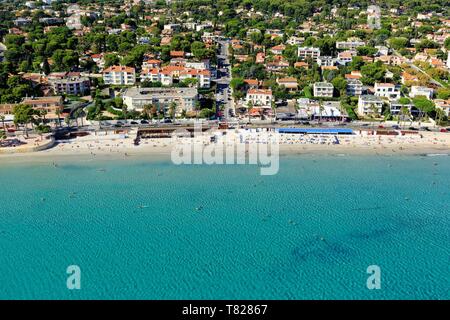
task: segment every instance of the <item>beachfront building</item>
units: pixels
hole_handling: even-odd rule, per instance
[[[339,49],[343,49],[347,50],[351,49],[352,50],[356,50],[356,48],[363,46],[365,46],[365,42],[364,42],[360,40],[350,40],[350,39],[346,41],[340,41],[336,42],[336,48]]]
[[[80,95],[90,94],[90,81],[88,77],[83,77],[77,72],[63,72],[61,73],[50,73],[48,76],[48,82],[52,85],[53,91],[57,94]]]
[[[135,69],[131,67],[123,66],[110,66],[103,71],[103,79],[105,84],[110,85],[131,85],[135,84]]]
[[[411,115],[416,117],[419,113],[419,111],[414,105],[411,101],[405,104],[401,104],[398,100],[393,100],[389,102],[390,111],[391,115],[396,116],[401,115],[403,112],[403,116]],[[401,109],[406,108],[406,112],[405,112]]]
[[[313,86],[313,95],[316,97],[329,97],[329,98],[333,97],[334,88],[333,84],[332,84],[328,82],[315,82]]]
[[[390,83],[375,83],[374,89],[376,97],[377,96],[395,100],[400,98],[401,94],[400,90],[400,86]]]
[[[317,60],[320,55],[320,50],[319,48],[309,47],[298,47],[298,57],[302,60],[312,59],[312,61],[317,62]]]
[[[246,102],[247,106],[252,106],[266,108],[271,108],[272,106],[272,102],[273,98],[271,89],[249,89],[247,92],[246,98]]]
[[[356,79],[348,79],[347,82],[346,88],[346,92],[348,96],[358,96],[362,94],[363,86],[362,82],[360,80]]]
[[[339,101],[325,101],[320,103],[320,105],[315,105],[309,109],[310,117],[312,119],[317,119],[329,121],[333,121],[342,120],[348,117],[348,116],[342,109]]]
[[[373,115],[381,115],[382,111],[383,104],[383,100],[378,96],[372,95],[361,95],[360,97],[359,95],[358,106],[358,114],[362,116]]]
[[[412,98],[413,98],[417,96],[423,96],[430,100],[432,99],[434,92],[435,91],[431,88],[420,86],[412,86],[411,89],[409,96]]]
[[[48,97],[26,98],[20,103],[31,106],[34,110],[41,111],[46,111],[45,119],[49,120],[58,120],[58,112],[60,117],[60,115],[63,110],[63,98],[60,96],[52,96]],[[4,116],[5,124],[12,124],[14,117],[14,108],[19,104],[12,103],[10,104],[0,104],[0,116]]]
[[[143,88],[133,87],[127,89],[124,93],[122,98],[125,105],[130,109],[142,112],[145,106],[151,105],[161,109],[162,110],[168,110],[174,102],[176,105],[176,116],[181,115],[181,111],[192,111],[198,98],[198,93],[197,88],[164,88],[160,87],[152,88]]]

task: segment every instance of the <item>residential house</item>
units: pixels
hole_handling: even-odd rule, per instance
[[[339,65],[346,65],[351,62],[356,55],[356,52],[354,51],[349,50],[338,53],[338,55],[337,60],[336,60]]]
[[[278,45],[271,48],[270,50],[273,54],[280,55],[281,55],[286,48],[286,46],[285,46],[281,44],[282,45]]]
[[[375,96],[384,97],[392,100],[399,99],[401,95],[400,88],[400,86],[390,83],[375,83],[374,89],[375,93],[374,92]]]
[[[279,86],[283,86],[290,91],[294,91],[298,90],[298,86],[297,79],[293,77],[288,77],[286,78],[277,78],[277,83]]]
[[[251,105],[257,107],[267,108],[271,108],[272,106],[272,100],[273,98],[271,89],[249,89],[247,92],[246,99],[246,103],[248,106]]]
[[[433,88],[431,88],[420,86],[412,86],[411,89],[409,96],[412,98],[419,96],[424,96],[428,99],[431,100],[433,96],[434,92]]]

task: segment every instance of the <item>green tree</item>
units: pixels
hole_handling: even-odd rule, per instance
[[[33,117],[35,113],[33,109],[30,105],[18,104],[20,105],[16,105],[13,109],[14,119],[14,123],[16,126],[19,125],[23,125],[24,127],[25,136],[28,138],[28,124],[32,122],[33,118]]]

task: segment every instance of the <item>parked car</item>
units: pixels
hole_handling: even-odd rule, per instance
[[[409,130],[417,131],[420,130],[414,127],[409,127]]]
[[[445,128],[441,128],[440,131],[441,133],[445,133],[450,131],[449,130]]]
[[[397,125],[393,125],[392,128],[398,130],[401,128]]]
[[[131,121],[130,124],[133,125],[138,125],[138,122],[134,121]]]
[[[139,123],[144,124],[148,124],[150,123],[146,120],[141,120],[141,122]]]

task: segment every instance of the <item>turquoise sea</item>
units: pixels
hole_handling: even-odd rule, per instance
[[[358,156],[293,155],[282,157],[278,175],[260,176],[258,167],[249,165],[175,166],[169,160],[131,157],[119,160],[60,160],[57,168],[48,163],[0,164],[0,299],[450,299],[450,156],[400,156]],[[77,264],[81,270],[81,290],[67,290],[66,267]],[[368,290],[366,285],[368,265],[378,265],[381,269],[381,290]]]

